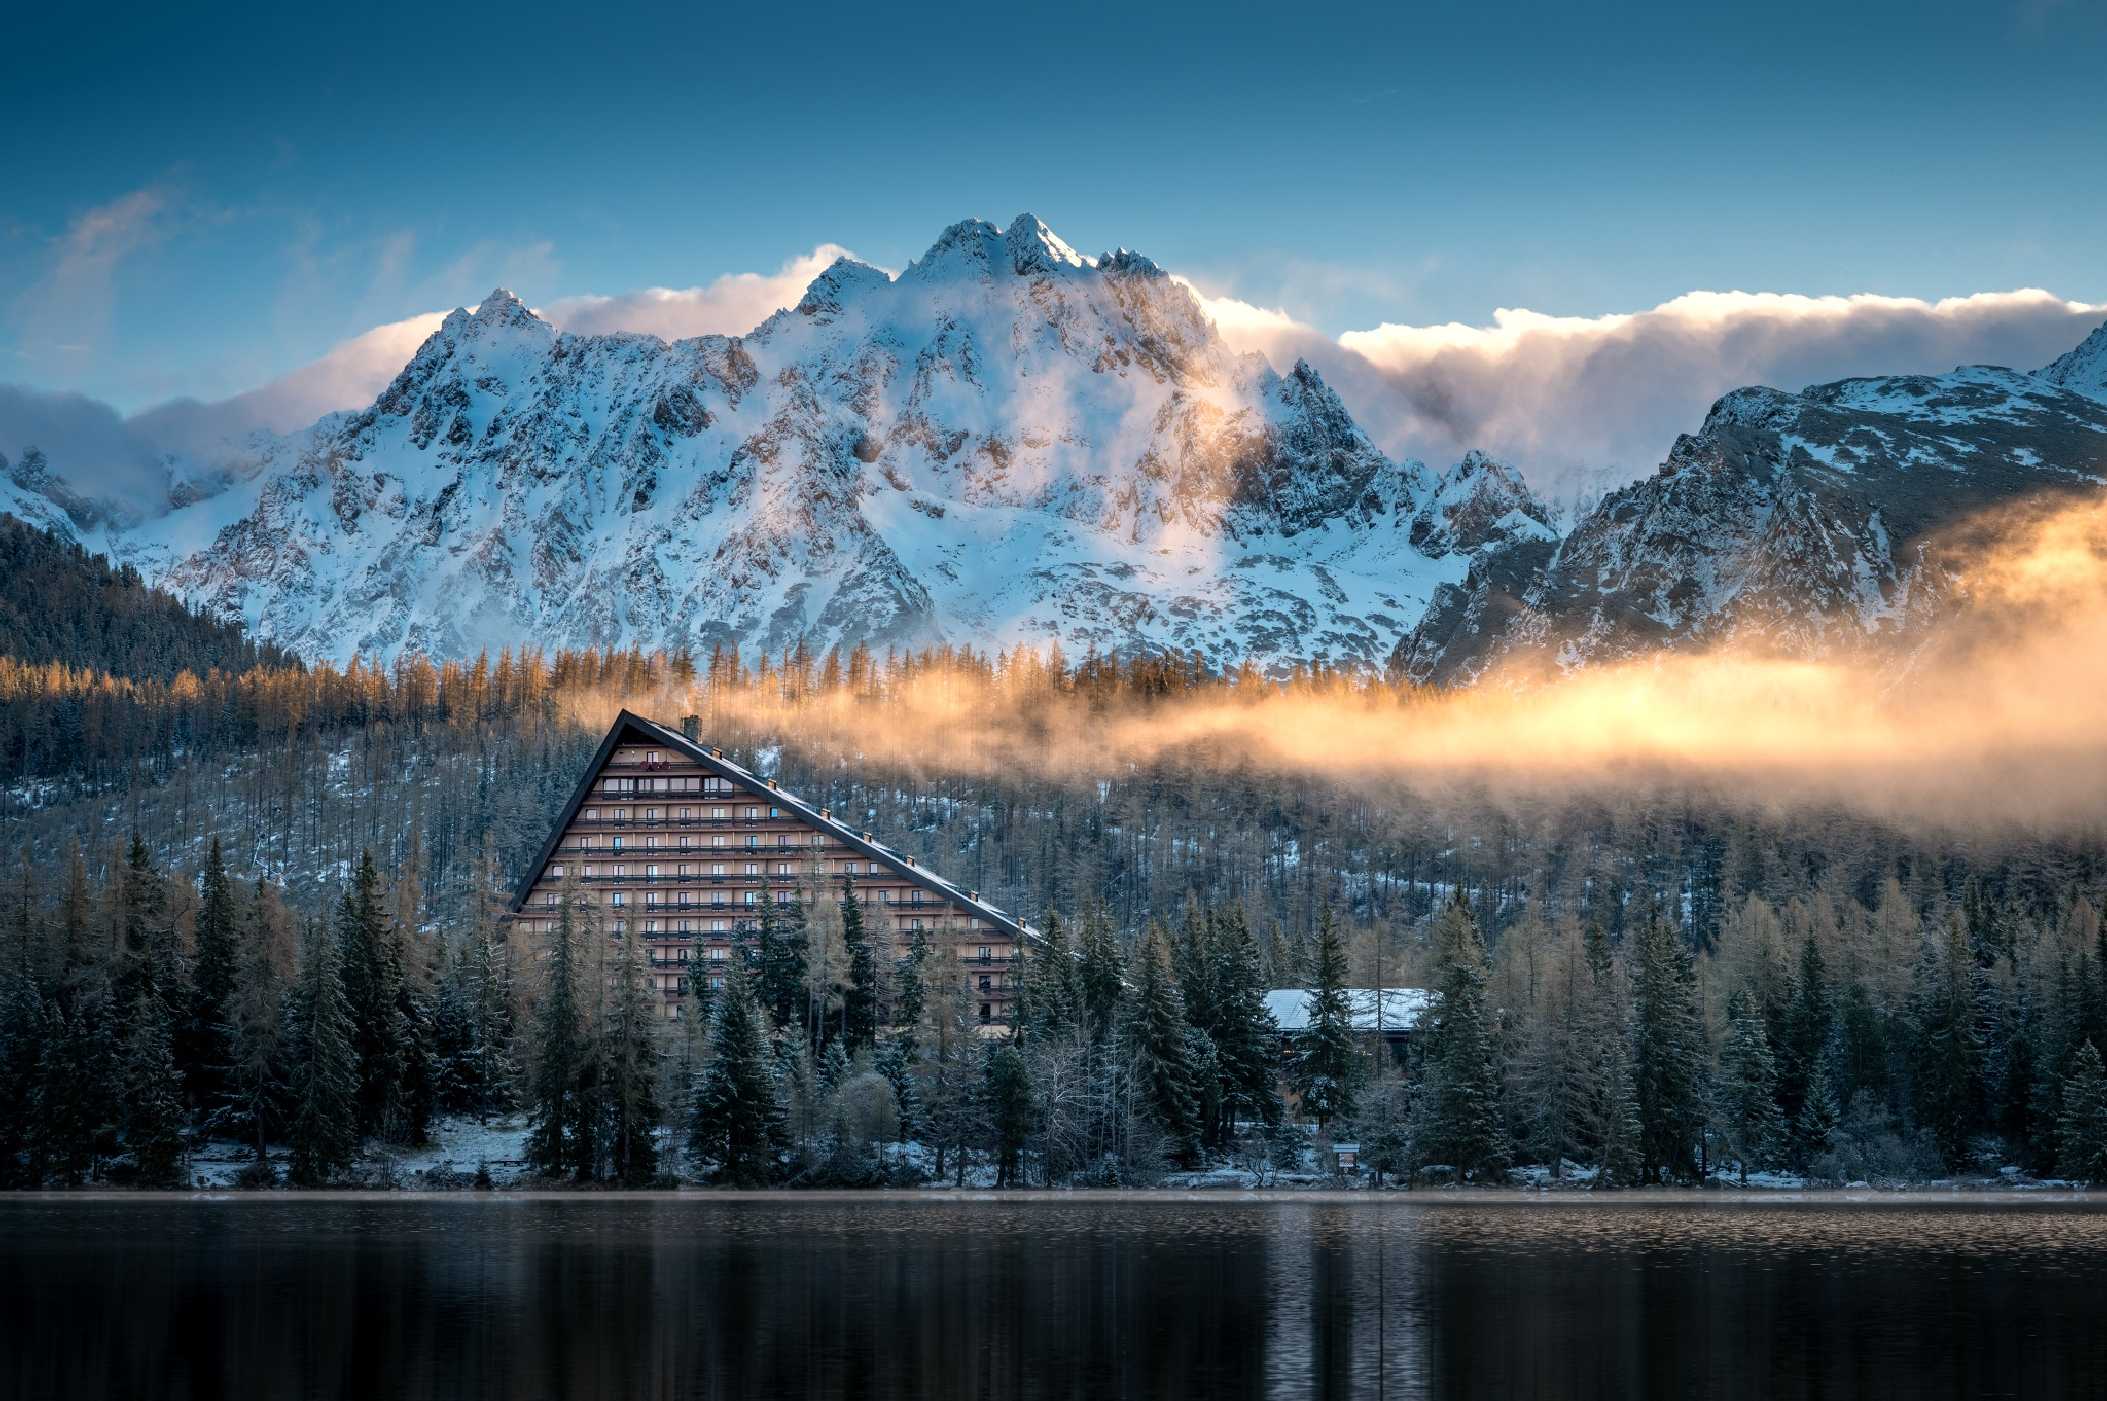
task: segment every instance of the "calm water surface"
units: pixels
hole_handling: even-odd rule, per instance
[[[23,1397],[361,1398],[1012,1397],[2107,1397],[2107,1209],[2037,1201],[1909,1203],[1221,1198],[496,1198],[163,1200],[34,1198],[0,1201],[0,1392]]]

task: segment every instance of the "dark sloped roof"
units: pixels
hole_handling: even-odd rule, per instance
[[[627,738],[677,751],[709,772],[786,811],[912,883],[966,909],[1019,939],[1042,942],[1039,932],[1014,917],[831,816],[681,733],[625,709],[619,714],[588,766],[535,862],[526,871],[512,899],[509,913],[518,914],[591,789],[593,782],[618,746]]]

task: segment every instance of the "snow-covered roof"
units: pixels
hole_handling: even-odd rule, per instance
[[[1354,1030],[1362,1031],[1400,1031],[1411,1030],[1432,1001],[1431,992],[1420,988],[1381,988],[1380,1023],[1378,1016],[1377,990],[1372,988],[1346,988],[1346,993]],[[1306,988],[1269,989],[1265,995],[1266,1006],[1283,1032],[1296,1033],[1308,1030],[1314,994]]]

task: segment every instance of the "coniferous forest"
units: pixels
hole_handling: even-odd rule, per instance
[[[1215,675],[1187,659],[938,652],[741,658],[522,650],[462,663],[304,665],[11,522],[0,678],[0,766],[10,850],[0,931],[0,1175],[10,1187],[189,1184],[202,1157],[238,1153],[252,1185],[400,1181],[394,1166],[465,1123],[508,1130],[514,1181],[628,1185],[1144,1185],[1208,1172],[1261,1182],[1330,1181],[1330,1143],[1357,1142],[1362,1180],[1613,1184],[2107,1177],[2107,841],[2098,829],[1960,831],[1808,805],[1757,805],[1677,787],[1430,791],[1250,765],[1200,743],[1133,759],[1072,741],[1160,707],[1269,689],[1410,708],[1392,682],[1322,673]],[[552,935],[524,941],[501,916],[618,705],[667,719],[697,713],[713,744],[1036,924],[1013,1029],[982,1035],[944,950],[879,948],[843,891],[815,884],[761,921],[711,1004],[675,1022],[660,1017],[643,949],[603,932],[590,901],[566,900]],[[929,726],[930,696],[1045,741],[1060,763],[1018,764]],[[1400,1049],[1352,1028],[1348,988],[1425,988],[1426,1009]],[[1268,1012],[1268,989],[1305,990],[1310,1025],[1286,1036]],[[455,1159],[464,1184],[500,1165]]]

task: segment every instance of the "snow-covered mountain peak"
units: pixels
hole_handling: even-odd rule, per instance
[[[823,316],[839,312],[847,302],[870,290],[889,286],[892,280],[883,270],[848,257],[839,257],[810,283],[795,309],[798,314],[808,317]]]
[[[2107,323],[2103,323],[2078,346],[2037,373],[2040,378],[2072,391],[2107,402]]]
[[[1057,267],[1081,268],[1090,266],[1090,262],[1053,232],[1045,223],[1028,211],[1016,216],[1002,235],[1014,271],[1021,277],[1051,271]]]

